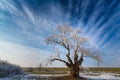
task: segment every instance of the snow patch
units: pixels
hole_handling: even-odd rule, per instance
[[[90,72],[92,73],[80,73],[80,76],[88,79],[89,80],[120,80],[120,74],[108,73],[94,73]],[[64,76],[69,74],[61,74],[51,75],[37,74],[30,74],[28,75],[22,76],[18,75],[13,77],[4,78],[0,78],[0,80],[48,80],[50,76]]]
[[[91,80],[93,79],[93,80],[97,79],[104,80],[102,79],[109,80],[120,80],[120,74],[106,73],[80,73],[80,76]]]

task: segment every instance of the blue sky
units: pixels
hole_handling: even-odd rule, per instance
[[[46,60],[47,57],[53,53],[51,46],[47,46],[44,40],[50,33],[58,24],[64,24],[69,22],[73,27],[80,27],[83,31],[83,32],[88,39],[91,46],[96,48],[100,50],[103,61],[100,65],[101,66],[114,67],[120,67],[120,36],[120,5],[120,0],[0,0],[0,59],[6,60],[12,63],[14,63],[23,66],[38,66],[39,62],[45,64]],[[89,59],[85,59],[83,66],[96,66],[96,62],[88,58]],[[57,62],[52,65],[55,66],[64,66],[64,64],[58,63]]]

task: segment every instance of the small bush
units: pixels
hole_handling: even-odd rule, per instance
[[[0,79],[2,77],[6,77],[14,75],[21,75],[25,74],[22,68],[19,66],[9,63],[6,61],[0,60]]]

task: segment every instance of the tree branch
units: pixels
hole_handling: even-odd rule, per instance
[[[78,61],[79,65],[81,65],[83,61],[83,55],[81,55],[80,59]]]
[[[66,56],[70,64],[73,65],[73,63],[70,57],[70,50],[71,49],[67,48],[68,54],[66,54]]]
[[[74,50],[74,62],[75,64],[78,63],[78,52],[77,54],[79,46],[77,42],[76,47]]]
[[[54,59],[50,59],[50,61],[56,61],[54,60],[60,61],[64,63],[65,63],[69,68],[70,64],[64,60],[57,58],[52,58]]]

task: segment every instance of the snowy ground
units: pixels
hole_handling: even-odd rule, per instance
[[[91,80],[120,80],[120,74],[106,73],[82,73],[80,74],[82,78],[83,77]]]
[[[81,77],[87,78],[89,80],[120,80],[120,74],[106,73],[80,73]],[[47,75],[35,74],[29,74],[31,75],[27,75],[23,77],[24,76],[18,76],[6,78],[0,78],[0,80],[46,80],[50,77],[48,76],[63,76],[68,74],[51,75]]]

